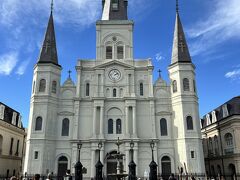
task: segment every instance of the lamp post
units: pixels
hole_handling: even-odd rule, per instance
[[[136,180],[136,165],[133,159],[133,153],[134,143],[131,139],[130,146],[131,160],[128,166],[129,166],[129,171],[128,180]]]
[[[154,141],[152,140],[150,144],[150,145],[152,152],[152,160],[149,166],[150,168],[150,173],[149,180],[157,180],[157,165],[155,161],[154,160],[154,154],[153,153],[155,145]]]
[[[83,176],[82,175],[82,169],[83,167],[80,161],[80,153],[82,145],[80,141],[79,142],[77,145],[78,153],[78,160],[76,164],[75,165],[75,180],[82,180]]]
[[[96,180],[103,180],[102,171],[103,165],[100,160],[100,153],[102,146],[102,142],[99,142],[98,145],[99,157],[98,161],[95,166],[96,168]]]

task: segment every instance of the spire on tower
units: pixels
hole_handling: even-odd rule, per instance
[[[103,9],[102,16],[102,20],[126,20],[128,19],[127,12],[128,0],[102,0]]]
[[[179,7],[178,0],[176,0],[176,19],[175,26],[174,37],[172,53],[172,60],[171,64],[173,64],[179,62],[191,63],[191,58],[190,56],[188,47],[184,32],[182,24],[180,19],[179,12]]]
[[[38,62],[38,64],[43,63],[52,63],[58,65],[58,59],[56,43],[55,34],[54,26],[53,13],[52,14],[53,8],[53,0],[51,2],[51,13],[49,19],[47,28],[41,50],[40,55]]]

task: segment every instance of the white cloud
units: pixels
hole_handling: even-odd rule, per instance
[[[16,65],[18,61],[18,54],[15,52],[9,52],[11,53],[4,54],[0,56],[0,74],[3,75],[10,75],[12,71]]]
[[[161,53],[163,52],[160,52],[156,54],[155,57],[155,58],[158,62],[164,60],[165,58],[163,54]]]
[[[228,0],[227,2],[224,0],[215,0],[210,3],[213,5],[211,10],[211,14],[209,14],[208,18],[202,20],[198,22],[193,24],[192,27],[187,30],[187,33],[194,42],[190,43],[191,53],[193,56],[198,55],[202,53],[209,53],[216,51],[218,45],[221,45],[228,40],[233,39],[240,39],[240,23],[239,19],[240,15],[240,7],[239,0]]]
[[[226,73],[225,76],[227,78],[229,78],[233,80],[239,80],[240,78],[240,69],[236,69],[232,71]]]
[[[1,67],[0,74],[9,75],[17,64],[18,68],[15,74],[23,75],[29,63],[24,63],[20,64],[17,60],[17,54],[20,58],[23,53],[25,57],[29,59],[35,58],[33,56],[33,52],[39,49],[39,44],[42,44],[43,36],[47,23],[48,18],[50,14],[50,8],[51,0],[0,0],[0,23],[1,29],[0,33],[8,34],[1,39],[1,46],[3,46],[5,52],[15,52],[15,57],[13,53],[1,56]],[[98,18],[99,20],[102,8],[102,0],[54,0],[54,16],[55,24],[59,26],[70,27],[75,26],[74,30],[79,31],[95,23]],[[132,9],[134,16],[140,16],[141,12],[145,11],[147,7],[151,7],[152,3],[145,3],[145,0],[129,0],[129,8]],[[158,0],[151,0],[156,1]]]
[[[23,75],[25,72],[28,65],[30,61],[28,60],[23,62],[22,62],[17,69],[16,74],[21,75]]]

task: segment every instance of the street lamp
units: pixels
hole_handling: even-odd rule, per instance
[[[154,141],[152,140],[150,144],[150,145],[152,152],[152,161],[154,161],[154,153],[153,153],[155,145]]]
[[[96,168],[96,180],[103,180],[102,171],[103,165],[100,160],[100,153],[102,146],[102,142],[99,142],[98,145],[99,157],[98,161],[95,166]]]
[[[82,169],[83,167],[80,161],[80,153],[82,146],[81,142],[80,141],[77,143],[78,155],[78,160],[75,166],[75,180],[82,180],[83,176],[82,178]]]
[[[130,145],[131,159],[131,160],[128,166],[129,166],[129,171],[128,180],[136,180],[136,165],[134,161],[133,160],[133,152],[134,144],[133,140],[131,140]]]
[[[77,143],[78,155],[78,160],[80,163],[80,152],[82,147],[82,143],[79,141],[78,145]]]
[[[149,180],[157,180],[157,165],[155,161],[154,160],[154,154],[153,153],[155,145],[155,144],[153,140],[150,142],[150,146],[152,151],[152,160],[149,166],[150,167],[150,171]]]

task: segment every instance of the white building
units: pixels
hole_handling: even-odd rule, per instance
[[[61,67],[58,62],[52,12],[50,17],[40,56],[34,69],[33,84],[29,122],[29,130],[27,144],[27,153],[25,171],[31,174],[53,172],[61,175],[65,169],[69,169],[73,172],[77,157],[77,144],[80,140],[82,144],[81,155],[81,162],[87,170],[85,177],[95,177],[95,167],[98,157],[98,142],[103,141],[103,147],[101,151],[101,160],[104,165],[104,175],[116,171],[116,162],[109,158],[109,154],[115,153],[117,148],[115,144],[118,137],[123,141],[120,150],[125,156],[122,161],[125,170],[128,171],[130,141],[134,140],[134,160],[137,165],[137,175],[143,177],[145,169],[149,171],[149,165],[151,161],[151,152],[150,143],[153,139],[155,143],[154,157],[158,165],[158,170],[160,174],[178,173],[178,168],[186,166],[188,173],[205,173],[199,117],[198,98],[195,83],[195,67],[191,60],[179,15],[177,10],[173,47],[172,61],[168,68],[171,85],[167,84],[161,77],[153,84],[153,67],[151,59],[136,60],[133,56],[133,21],[127,19],[127,0],[103,0],[103,12],[102,19],[96,22],[96,60],[81,59],[77,61],[76,69],[77,75],[77,81],[75,85],[70,77],[60,86],[61,76]]]

